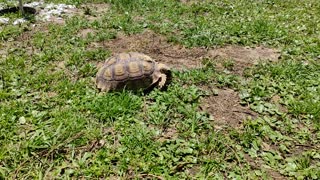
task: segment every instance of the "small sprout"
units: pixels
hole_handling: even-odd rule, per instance
[[[232,59],[226,59],[223,63],[223,67],[229,70],[232,70],[234,66],[234,60]]]

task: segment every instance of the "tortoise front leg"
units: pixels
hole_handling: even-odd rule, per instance
[[[166,74],[160,74],[159,78],[160,76],[160,79],[158,85],[161,90],[164,86],[167,80],[167,78]]]

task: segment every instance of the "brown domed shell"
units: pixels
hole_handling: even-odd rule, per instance
[[[140,53],[132,52],[127,53],[121,53],[106,60],[104,64],[97,73],[96,82],[99,88],[106,91],[111,90],[116,90],[124,88],[129,89],[133,89],[133,90],[141,88],[146,88],[151,85],[154,81],[154,77],[151,77],[155,70],[156,64],[149,56]]]

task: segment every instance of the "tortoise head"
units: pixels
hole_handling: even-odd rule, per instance
[[[103,66],[101,67],[100,67],[96,76],[95,81],[97,88],[100,89],[101,92],[107,91],[108,92],[111,88],[110,84],[106,82],[106,80],[104,76],[105,72],[105,70]]]
[[[105,81],[106,80],[101,77],[97,76],[96,79],[96,83],[98,90],[99,88],[101,92],[106,92],[110,91],[111,87],[110,84],[105,82]]]

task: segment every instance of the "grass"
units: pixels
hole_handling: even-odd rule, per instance
[[[0,179],[6,179],[91,178],[107,177],[122,178],[185,179],[189,178],[200,179],[268,179],[273,178],[318,179],[320,175],[320,151],[319,147],[320,133],[320,88],[320,68],[318,60],[320,50],[319,33],[319,14],[320,4],[315,0],[299,0],[246,1],[242,0],[204,1],[187,4],[172,0],[131,1],[125,0],[97,0],[93,1],[75,0],[53,0],[47,2],[76,4],[77,8],[86,3],[107,3],[111,6],[91,22],[80,16],[67,18],[64,26],[57,24],[44,24],[42,29],[34,32],[28,23],[20,26],[4,25],[0,27],[0,135]],[[114,39],[120,32],[128,35],[140,33],[147,29],[165,36],[172,43],[192,47],[203,46],[209,48],[231,44],[251,46],[262,45],[282,49],[280,62],[263,63],[251,68],[242,76],[217,70],[214,63],[208,60],[203,68],[184,71],[174,71],[173,81],[166,91],[155,90],[146,95],[126,91],[106,94],[98,92],[92,80],[97,70],[96,63],[104,60],[112,54],[111,49],[103,48],[87,48],[92,43],[100,43]],[[217,94],[203,90],[203,86],[214,88],[231,88],[238,91],[242,104],[247,104],[258,114],[255,119],[246,118],[238,129],[231,126],[219,127],[208,113],[200,110],[201,98]],[[84,37],[76,35],[81,29],[91,28],[97,33]],[[222,64],[227,71],[237,65],[228,60]],[[86,9],[87,13],[94,13],[94,9]]]

